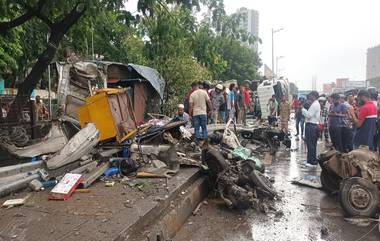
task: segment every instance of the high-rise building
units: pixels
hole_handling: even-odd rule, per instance
[[[367,57],[366,76],[367,84],[375,87],[380,88],[380,45],[367,49]]]
[[[255,10],[251,9],[244,8],[240,8],[237,12],[243,16],[243,18],[240,24],[240,28],[244,29],[245,30],[249,33],[257,38],[259,37],[259,12]],[[249,47],[251,47],[255,50],[257,51],[258,49],[258,42],[255,42],[254,44]]]
[[[315,91],[317,90],[317,77],[318,76],[314,75],[312,77],[312,90]]]

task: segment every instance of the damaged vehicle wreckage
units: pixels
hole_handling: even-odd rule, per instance
[[[371,152],[367,146],[362,146],[348,153],[341,153],[333,149],[327,151],[319,155],[319,164],[322,169],[320,177],[322,186],[325,190],[331,193],[339,193],[340,201],[342,207],[347,214],[351,216],[361,216],[372,217],[376,214],[380,207],[380,158],[378,154],[372,151]]]
[[[275,127],[260,123],[247,126],[237,125],[231,120],[226,124],[208,125],[210,136],[204,144],[196,141],[191,128],[186,128],[186,122],[173,120],[163,115],[156,114],[158,109],[157,103],[161,102],[165,82],[156,70],[143,66],[104,62],[89,62],[57,64],[58,84],[58,115],[49,122],[50,128],[42,138],[29,139],[27,131],[14,129],[7,139],[4,134],[0,139],[1,150],[7,153],[12,161],[19,164],[0,167],[0,198],[25,192],[49,190],[46,199],[59,200],[67,200],[76,192],[88,193],[97,180],[105,181],[105,187],[113,187],[115,182],[124,183],[141,191],[146,184],[145,180],[160,179],[167,180],[165,185],[168,190],[168,182],[188,167],[195,168],[201,177],[208,179],[208,190],[223,201],[229,209],[246,209],[251,208],[265,212],[272,203],[280,197],[272,185],[273,179],[265,174],[266,157],[273,158],[280,147],[290,148],[291,142],[287,133]],[[5,202],[3,206],[10,207],[24,204],[31,194],[27,194],[24,199],[10,199]],[[112,88],[96,89],[99,81],[103,82],[103,86]],[[160,200],[168,199],[166,194]],[[153,103],[152,99],[160,100]]]

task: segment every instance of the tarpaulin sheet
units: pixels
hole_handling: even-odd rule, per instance
[[[160,96],[162,100],[163,98],[165,86],[165,81],[161,76],[158,71],[152,68],[144,66],[133,64],[128,64],[128,67],[132,68],[140,75],[149,82],[158,93]]]

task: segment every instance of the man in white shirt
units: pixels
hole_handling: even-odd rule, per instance
[[[203,140],[207,140],[208,136],[207,127],[208,110],[211,117],[212,111],[212,106],[209,95],[204,89],[199,89],[196,85],[194,92],[190,95],[189,104],[189,111],[190,117],[193,122],[194,128],[194,135],[198,141]],[[201,135],[200,129],[202,129],[202,133]]]
[[[319,134],[319,127],[321,107],[318,101],[319,95],[317,91],[313,91],[309,93],[308,98],[311,104],[308,110],[304,108],[302,109],[302,113],[305,117],[305,139],[307,147],[307,161],[305,165],[312,168],[316,168],[318,163],[316,155],[317,147],[317,142]]]

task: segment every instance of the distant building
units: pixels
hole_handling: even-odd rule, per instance
[[[327,83],[323,84],[323,93],[326,94],[332,94],[336,86],[337,85],[333,82],[331,83]]]
[[[244,8],[240,8],[237,12],[243,16],[243,18],[240,24],[240,28],[245,30],[249,33],[257,38],[259,37],[259,12],[255,10],[251,9]],[[258,42],[256,42],[252,45],[249,46],[258,52]]]
[[[367,49],[367,57],[366,76],[367,83],[369,86],[373,86],[379,88],[380,88],[380,45]]]
[[[347,78],[339,78],[337,79],[336,80],[336,89],[344,89],[346,85],[346,81],[347,82],[350,80]]]
[[[333,88],[332,92],[338,93],[342,93],[349,90],[356,89],[361,89],[366,88],[367,84],[366,85],[366,81],[352,81],[348,79],[350,78],[337,78],[336,81],[335,86],[333,86]]]

